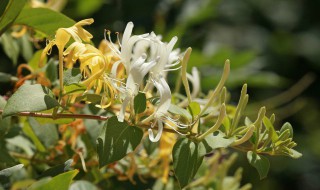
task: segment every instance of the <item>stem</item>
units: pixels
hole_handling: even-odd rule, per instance
[[[64,68],[63,61],[63,48],[58,48],[59,52],[59,78],[60,90],[60,94],[64,94],[63,81],[63,66]]]
[[[49,163],[53,164],[54,163],[53,160],[45,160],[34,158],[34,157],[23,154],[18,153],[14,152],[9,152],[9,154],[13,157],[20,159],[23,159],[32,161],[38,163]]]
[[[55,120],[57,119],[68,118],[77,119],[75,118],[82,119],[91,119],[95,120],[104,121],[108,120],[111,117],[93,115],[83,114],[72,114],[58,113],[55,115],[48,113],[30,112],[20,112],[15,114],[17,116],[35,117],[42,118],[47,118]],[[138,126],[137,127],[145,129],[149,129],[151,125],[143,124]],[[173,129],[165,128],[163,128],[163,131],[172,133],[176,133]],[[3,110],[0,109],[0,115],[2,115],[3,111]],[[158,130],[158,127],[155,126],[153,129]]]

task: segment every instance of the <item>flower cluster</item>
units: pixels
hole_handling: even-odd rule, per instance
[[[163,122],[168,119],[173,121],[168,115],[168,110],[171,104],[172,97],[170,88],[166,80],[168,72],[180,69],[183,53],[180,53],[180,49],[173,49],[178,37],[174,37],[168,42],[161,41],[161,36],[157,35],[153,32],[140,35],[133,35],[132,33],[134,26],[132,22],[129,22],[126,27],[121,40],[117,37],[117,43],[113,43],[110,36],[110,31],[106,31],[105,39],[100,45],[99,49],[90,44],[92,35],[82,27],[93,23],[93,19],[87,19],[79,22],[69,28],[60,28],[56,33],[55,39],[51,40],[43,51],[42,58],[49,52],[53,45],[56,45],[59,51],[59,69],[60,88],[63,93],[63,67],[72,68],[77,61],[80,63],[80,70],[83,76],[83,80],[81,82],[87,89],[85,93],[93,90],[95,94],[102,94],[102,98],[99,107],[104,108],[110,107],[115,102],[121,102],[121,107],[117,114],[118,122],[123,122],[126,118],[130,118],[130,114],[134,114],[133,107],[133,101],[135,97],[140,91],[146,94],[148,98],[152,98],[154,89],[156,89],[156,95],[159,99],[158,103],[152,113],[144,120],[140,123],[147,123],[151,126],[148,131],[150,140],[155,142],[160,139],[164,126]],[[193,89],[192,96],[195,97],[199,90],[199,76],[197,69],[193,68],[192,74],[187,74],[187,78],[192,81]],[[158,133],[155,135],[151,129],[157,125]],[[73,43],[66,47],[71,38]],[[72,101],[78,95],[73,95]],[[167,125],[174,128],[171,124]],[[179,127],[181,125],[173,124]]]

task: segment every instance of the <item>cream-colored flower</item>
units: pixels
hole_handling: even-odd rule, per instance
[[[160,97],[159,104],[154,114],[154,116],[156,123],[152,124],[150,129],[148,129],[149,137],[149,138],[152,142],[156,142],[159,141],[160,138],[163,130],[163,123],[165,120],[163,119],[165,115],[166,115],[171,104],[171,91],[169,86],[163,77],[159,77],[159,78],[153,81],[155,86],[159,93]],[[151,128],[153,128],[155,124],[159,125],[158,126],[158,132],[156,136],[154,134]]]

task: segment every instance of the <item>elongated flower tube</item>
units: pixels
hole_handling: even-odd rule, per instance
[[[192,67],[192,69],[191,74],[187,73],[187,78],[192,84],[192,89],[191,96],[192,98],[196,98],[200,91],[200,85],[201,87],[200,81],[200,77],[198,69],[196,67]]]
[[[163,121],[162,117],[166,115],[170,106],[171,102],[171,92],[170,88],[165,79],[161,76],[158,79],[154,80],[153,79],[154,85],[158,91],[160,96],[160,102],[158,106],[154,115],[155,121],[157,122],[158,126],[158,132],[156,136],[154,134],[152,130],[153,129],[148,129],[149,137],[150,141],[155,142],[159,141],[160,138],[163,130]],[[155,125],[151,125],[151,128],[155,127],[153,126]]]

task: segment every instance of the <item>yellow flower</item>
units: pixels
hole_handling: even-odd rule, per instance
[[[105,108],[111,105],[113,101],[115,92],[116,91],[112,84],[107,75],[107,70],[109,63],[110,65],[111,56],[104,56],[102,52],[93,46],[89,44],[85,44],[78,42],[74,42],[63,52],[64,56],[66,56],[67,64],[70,69],[73,65],[78,59],[80,62],[80,70],[86,80],[80,82],[87,87],[87,91],[93,88],[95,89],[95,94],[99,94],[103,92],[101,103],[98,107]]]
[[[92,36],[89,32],[84,29],[83,30],[83,26],[92,24],[95,21],[92,19],[86,19],[76,23],[76,24],[68,28],[59,28],[56,32],[55,39],[51,40],[47,45],[43,51],[40,59],[39,66],[43,66],[43,62],[44,58],[54,45],[56,45],[58,49],[59,53],[59,74],[60,90],[63,91],[63,51],[66,45],[69,41],[71,37],[77,42],[82,42],[82,40],[89,43]]]
[[[44,50],[42,54],[42,60],[46,54],[50,51],[53,46],[56,45],[59,51],[59,53],[63,51],[66,45],[70,39],[71,37],[77,42],[81,43],[82,41],[86,42],[90,42],[92,36],[89,32],[82,28],[83,26],[92,24],[95,21],[92,19],[86,19],[76,23],[76,24],[68,28],[59,28],[56,32],[55,39],[51,40],[47,45]]]

